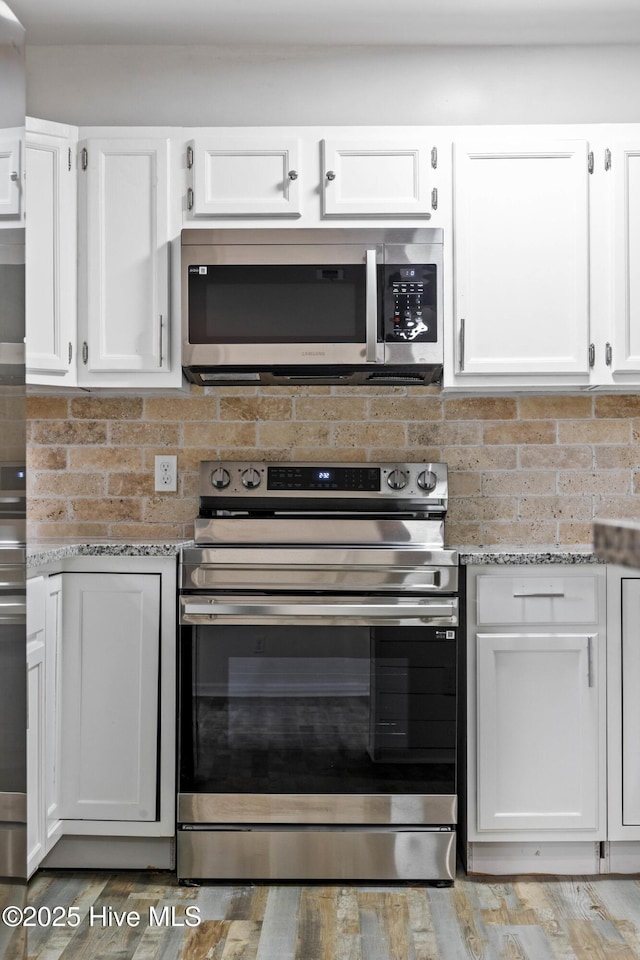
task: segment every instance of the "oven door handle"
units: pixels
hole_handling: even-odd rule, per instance
[[[292,600],[280,601],[270,601],[264,598],[235,600],[231,599],[181,597],[181,623],[212,622],[223,618],[228,621],[235,618],[248,620],[252,618],[274,622],[320,619],[327,621],[360,622],[384,622],[416,619],[425,622],[436,620],[453,624],[457,623],[458,603],[456,597],[437,600],[391,602],[383,600],[360,599],[347,602],[326,600],[321,602],[308,602]]]

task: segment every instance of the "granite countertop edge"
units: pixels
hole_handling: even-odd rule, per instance
[[[170,557],[177,556],[181,549],[195,545],[192,540],[156,541],[134,542],[112,541],[32,543],[27,546],[27,569],[33,569],[70,558],[83,557]],[[588,548],[583,547],[577,548],[504,549],[473,547],[455,547],[461,565],[482,564],[524,565],[529,564],[572,564],[599,563],[604,561]]]
[[[178,541],[157,541],[134,542],[112,541],[49,543],[42,542],[27,544],[26,557],[26,569],[35,569],[50,564],[77,557],[176,557],[182,548],[193,545],[193,541],[187,540]]]
[[[500,550],[493,548],[462,548],[458,550],[459,560],[462,565],[484,564],[489,565],[529,565],[540,564],[544,565],[563,564],[573,565],[598,563],[602,562],[591,550],[582,548],[570,549],[558,549]]]

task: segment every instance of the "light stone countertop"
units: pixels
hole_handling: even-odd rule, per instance
[[[96,540],[89,542],[67,541],[48,541],[31,542],[27,544],[27,569],[34,569],[70,558],[95,556],[114,557],[120,556],[135,557],[173,557],[178,555],[182,547],[193,545],[193,540],[124,542],[120,540]]]
[[[550,548],[530,549],[518,549],[514,548],[501,550],[494,548],[460,548],[458,552],[461,565],[483,564],[490,565],[528,565],[541,564],[545,565],[564,564],[572,565],[597,563],[602,562],[589,547],[580,546],[573,549],[554,549]]]
[[[67,541],[45,541],[29,543],[27,547],[27,569],[34,569],[69,558],[94,556],[115,557],[119,556],[136,557],[176,557],[182,548],[195,545],[191,540],[126,542],[118,540],[96,540],[89,542]],[[461,565],[480,564],[524,565],[541,564],[579,564],[603,562],[606,558],[596,554],[588,547],[581,546],[574,549],[545,548],[535,549],[461,547],[457,548]],[[638,529],[639,558],[640,556],[640,527]]]

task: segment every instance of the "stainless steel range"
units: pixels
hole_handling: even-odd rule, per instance
[[[456,551],[443,548],[448,489],[445,463],[291,463],[203,462],[200,473],[200,514],[196,522],[196,547],[182,551],[180,579],[180,732],[177,869],[179,879],[417,880],[451,883],[455,875],[458,570]]]

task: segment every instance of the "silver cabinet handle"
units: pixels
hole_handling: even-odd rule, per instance
[[[10,179],[12,182],[16,182],[19,178],[19,176],[18,172],[14,171],[12,171],[10,175]]]
[[[295,170],[290,170],[288,173],[288,179],[292,181],[294,181],[298,179],[298,172]]]
[[[163,315],[159,315],[158,330],[158,366],[161,368],[163,364],[163,329],[164,325],[163,320]]]
[[[459,337],[459,371],[464,371],[465,338],[465,318],[460,318]]]
[[[377,275],[376,249],[366,250],[366,340],[365,361],[374,363],[377,359],[378,318]]]
[[[331,181],[335,180],[336,176],[335,172],[331,170],[330,170],[326,172],[326,179],[330,181]]]
[[[607,342],[605,346],[605,362],[607,366],[612,366],[612,346],[610,342]]]
[[[529,592],[527,591],[513,592],[513,598],[526,598],[530,597],[539,598],[543,598],[564,597],[565,595],[564,591],[560,590],[556,591],[533,591]]]
[[[588,636],[587,639],[588,672],[588,687],[591,688],[594,686],[593,655],[593,636]]]

